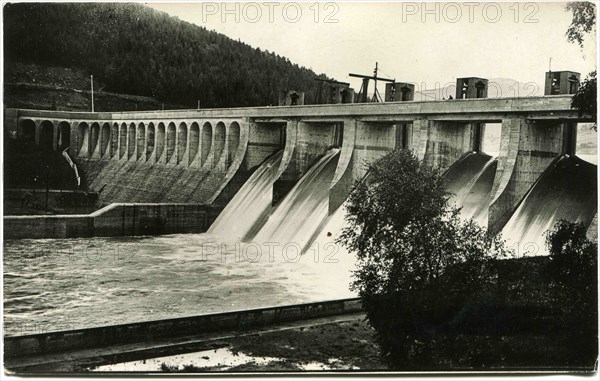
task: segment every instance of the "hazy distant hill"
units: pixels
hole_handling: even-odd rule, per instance
[[[312,101],[316,87],[314,71],[291,63],[288,59],[229,38],[224,35],[183,21],[139,4],[123,3],[19,3],[4,5],[4,28],[5,66],[8,70],[16,61],[55,67],[78,68],[90,73],[107,86],[105,91],[154,97],[162,102],[180,104],[196,108],[198,99],[203,107],[221,107],[277,104],[280,92],[290,89],[305,91],[307,104]]]

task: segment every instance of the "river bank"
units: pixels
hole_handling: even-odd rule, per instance
[[[345,318],[339,321],[296,326],[273,330],[252,333],[215,341],[209,345],[213,348],[197,352],[107,365],[88,369],[92,371],[121,372],[182,372],[186,373],[207,372],[286,372],[313,371],[363,371],[386,370],[386,366],[381,362],[378,348],[375,341],[375,331],[369,326],[364,314],[359,314],[349,319]]]

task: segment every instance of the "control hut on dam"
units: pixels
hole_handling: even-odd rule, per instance
[[[353,183],[365,175],[368,163],[397,148],[408,148],[427,163],[444,171],[449,170],[467,154],[480,151],[486,123],[501,123],[501,144],[487,199],[481,201],[487,211],[487,226],[492,233],[500,232],[542,175],[565,154],[574,155],[577,122],[591,122],[595,116],[581,115],[570,107],[573,85],[563,86],[563,76],[552,73],[547,79],[559,78],[561,86],[551,84],[552,96],[487,99],[487,80],[480,78],[460,78],[457,82],[457,99],[450,101],[414,101],[414,88],[402,83],[390,84],[386,97],[394,102],[345,104],[341,95],[332,104],[145,112],[68,112],[8,109],[5,114],[5,125],[9,138],[28,140],[58,150],[65,150],[77,165],[83,182],[90,190],[99,191],[102,203],[190,203],[212,205],[217,212],[224,207],[256,169],[267,159],[278,152],[284,151],[273,183],[273,203],[280,201],[308,170],[331,148],[340,148],[333,180],[326,185],[329,189],[329,212],[334,212],[345,200]],[[595,202],[592,209],[580,220],[589,226],[596,215]],[[334,84],[336,94],[345,90],[344,85]],[[567,73],[566,82],[573,80],[573,73]]]

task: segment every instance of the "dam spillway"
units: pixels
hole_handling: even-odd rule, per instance
[[[481,226],[487,227],[488,215],[488,205],[497,165],[497,159],[491,156],[481,153],[474,152],[468,154],[449,169],[445,175],[446,189],[451,194],[450,203],[461,208],[461,217],[464,219],[472,219]]]
[[[329,186],[328,209],[330,215],[343,203],[354,181],[364,176],[367,164],[398,148],[411,149],[419,159],[444,171],[462,190],[475,157],[464,157],[468,152],[480,152],[482,129],[487,123],[499,125],[501,130],[497,159],[462,197],[463,210],[495,234],[502,230],[533,185],[556,158],[566,153],[573,154],[577,123],[591,121],[593,116],[581,115],[570,107],[571,95],[538,97],[454,100],[450,101],[350,104],[143,112],[95,113],[8,109],[4,116],[9,138],[30,141],[69,153],[78,168],[84,185],[90,190],[99,192],[99,199],[102,204],[124,203],[121,221],[116,221],[117,211],[76,219],[65,216],[42,219],[5,218],[5,233],[8,238],[24,237],[27,231],[36,231],[35,237],[57,238],[109,234],[127,235],[133,232],[184,232],[185,222],[195,218],[193,232],[205,231],[261,164],[277,152],[282,151],[282,157],[273,182],[272,199],[274,205],[284,198],[315,161],[331,147],[338,147],[340,151],[335,170]],[[180,204],[197,204],[207,206],[174,221],[181,209]],[[149,210],[134,207],[146,203],[172,203],[178,206]]]
[[[535,184],[519,206],[502,231],[503,237],[508,240],[508,244],[516,247],[521,251],[520,255],[548,255],[545,245],[545,232],[552,228],[559,219],[581,223],[585,226],[589,226],[594,218],[596,212],[598,196],[597,191],[597,166],[575,156],[562,156],[555,161]]]
[[[5,124],[9,139],[28,140],[59,150],[65,149],[78,167],[84,186],[93,191],[101,191],[98,198],[103,204],[118,203],[195,203],[212,205],[211,222],[264,160],[282,149],[282,160],[273,189],[273,201],[277,202],[285,196],[316,158],[333,146],[340,148],[339,160],[330,186],[329,213],[337,209],[344,201],[353,182],[364,175],[365,164],[396,148],[412,149],[418,158],[445,171],[467,152],[477,151],[480,125],[500,122],[502,145],[490,198],[488,225],[493,234],[501,231],[524,196],[553,160],[568,150],[575,123],[592,121],[593,116],[579,114],[570,107],[571,95],[538,97],[452,100],[448,101],[350,104],[143,112],[102,112],[96,113],[6,109]],[[14,229],[16,235],[25,223],[20,221]],[[524,165],[530,167],[526,172],[518,169]]]
[[[315,235],[319,233],[328,216],[328,205],[329,187],[338,161],[339,149],[334,149],[329,151],[314,165],[304,175],[279,204],[255,236],[247,238],[260,242],[276,242],[282,245],[292,243],[298,245],[304,253],[314,239]]]
[[[447,179],[467,217],[475,218],[496,234],[508,225],[521,205],[528,219],[533,218],[529,200],[536,185],[555,161],[569,150],[573,123],[591,120],[570,109],[570,95],[532,98],[474,99],[446,102],[418,102],[124,113],[74,113],[28,110],[8,110],[5,119],[10,138],[29,139],[69,152],[89,189],[100,191],[103,203],[124,202],[122,212],[98,213],[92,216],[55,216],[29,219],[5,217],[5,237],[44,227],[45,238],[91,237],[100,226],[157,225],[154,235],[174,220],[174,210],[165,207],[162,214],[153,215],[138,203],[172,202],[184,209],[187,202],[208,206],[202,234],[150,237],[53,239],[33,253],[35,261],[27,262],[27,241],[9,241],[5,247],[5,261],[7,320],[12,329],[29,320],[51,325],[60,323],[58,316],[74,316],[75,326],[121,322],[121,317],[132,322],[158,310],[170,311],[168,317],[210,311],[223,307],[256,307],[252,290],[272,294],[274,303],[298,302],[346,296],[352,260],[341,253],[325,265],[323,252],[316,263],[309,242],[334,243],[335,232],[343,226],[344,202],[353,182],[365,176],[367,164],[397,148],[408,148],[426,162],[447,172]],[[243,260],[254,243],[274,239],[282,243],[299,242],[304,253],[294,262],[262,256],[256,261]],[[478,151],[478,129],[484,123],[501,123],[501,141],[498,156],[494,160]],[[119,263],[97,265],[103,253],[114,253],[118,243],[135,245],[134,256],[117,256]],[[176,287],[153,291],[143,279],[162,279],[155,272],[164,270]],[[310,208],[299,208],[295,219],[285,219],[288,212],[308,201]],[[49,304],[36,305],[33,301],[41,296],[32,287],[46,290],[42,296]],[[84,270],[81,280],[72,279],[78,265]],[[244,219],[236,217],[235,209],[246,209]],[[111,235],[131,235],[128,231],[115,229]],[[36,274],[40,280],[32,284],[27,274]],[[153,304],[148,308],[134,302],[139,299]],[[129,311],[119,310],[119,304],[135,306]],[[73,247],[66,255],[56,248]],[[62,305],[60,312],[52,311],[51,305]],[[111,295],[112,310],[104,295]],[[595,205],[587,211],[595,218]],[[114,277],[117,270],[127,281]],[[585,174],[595,180],[595,170]],[[84,265],[68,258],[86,261]]]
[[[256,228],[255,225],[259,224],[267,216],[272,204],[272,187],[284,152],[280,151],[268,159],[253,173],[219,215],[210,227],[207,233],[228,236],[240,241],[245,241],[249,232]]]

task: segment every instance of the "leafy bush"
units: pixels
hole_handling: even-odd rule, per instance
[[[597,110],[597,94],[596,71],[592,71],[582,83],[576,94],[573,97],[571,101],[571,108],[577,109],[579,115],[592,115],[596,120]],[[597,129],[596,123],[594,123],[593,128]]]
[[[550,261],[547,269],[552,281],[551,287],[555,289],[555,304],[561,307],[566,325],[566,331],[569,337],[568,344],[568,363],[574,366],[583,363],[592,363],[597,360],[598,350],[598,333],[597,256],[597,244],[589,240],[586,236],[586,229],[583,224],[560,220],[547,232],[546,243],[550,253]]]
[[[583,318],[595,316],[597,307],[597,244],[589,240],[586,236],[586,229],[584,225],[563,220],[559,220],[552,229],[546,233],[546,242],[550,255],[550,262],[548,266],[548,271],[554,281],[554,285],[567,294],[570,300],[570,308],[567,312]]]
[[[357,254],[358,260],[352,286],[362,297],[369,321],[376,331],[379,343],[386,358],[392,367],[401,367],[411,358],[414,347],[411,342],[417,337],[433,335],[445,326],[467,303],[484,299],[495,279],[494,260],[506,256],[502,239],[489,237],[485,230],[472,221],[462,222],[459,217],[459,210],[449,205],[441,173],[420,161],[408,150],[397,150],[370,165],[368,180],[355,185],[348,199],[348,227],[343,230],[339,242]]]

